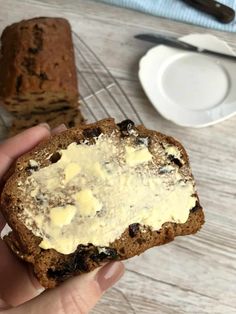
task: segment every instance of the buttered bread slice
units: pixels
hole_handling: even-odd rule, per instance
[[[197,194],[187,155],[182,145],[174,139],[157,132],[148,130],[143,126],[135,126],[132,121],[126,120],[116,125],[113,119],[106,119],[93,124],[81,126],[52,137],[39,145],[32,151],[19,158],[10,172],[1,196],[1,208],[6,219],[12,230],[4,239],[16,254],[22,259],[32,264],[36,275],[42,285],[51,288],[73,275],[88,272],[108,260],[123,260],[143,252],[147,249],[173,240],[175,236],[195,233],[204,222],[204,215]]]

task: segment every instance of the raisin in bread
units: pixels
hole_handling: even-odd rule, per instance
[[[123,260],[139,254],[152,247],[172,241],[176,236],[192,234],[198,231],[204,222],[204,214],[200,205],[186,152],[182,145],[173,138],[147,129],[143,126],[136,126],[129,119],[116,125],[113,119],[106,119],[93,124],[80,126],[54,136],[38,145],[35,149],[19,158],[9,172],[7,180],[1,194],[1,209],[12,230],[4,239],[13,251],[22,259],[33,265],[34,273],[45,288],[52,288],[71,276],[91,271],[102,263],[112,260]]]

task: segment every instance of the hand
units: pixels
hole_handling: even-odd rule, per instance
[[[27,265],[19,260],[8,248],[0,238],[0,314],[42,314],[56,314],[62,314],[87,313],[93,308],[104,292],[110,287],[123,275],[124,267],[122,263],[118,262],[113,262],[97,269],[92,272],[75,277],[68,280],[55,289],[44,291],[36,279]],[[6,141],[0,145],[0,180],[14,160],[18,157],[31,149],[44,139],[48,138],[53,133],[58,133],[66,128],[61,126],[51,132],[47,124],[42,124],[25,131]],[[0,212],[0,233],[6,223]]]

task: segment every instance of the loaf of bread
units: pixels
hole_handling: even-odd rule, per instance
[[[64,122],[68,127],[74,126],[82,122],[83,118],[78,108],[78,93],[75,60],[70,26],[67,20],[60,18],[45,18],[41,17],[22,21],[9,26],[4,30],[1,38],[2,44],[0,62],[0,101],[13,116],[13,121],[8,136],[12,136],[27,128],[46,121],[53,128]]]
[[[33,113],[44,113],[61,109],[74,108],[78,106],[78,92],[75,61],[70,25],[67,20],[60,18],[41,17],[22,21],[6,27],[2,34],[1,39],[0,76],[0,99],[10,113],[23,115]]]
[[[71,108],[69,109],[50,112],[46,114],[45,113],[37,114],[31,114],[25,115],[22,117],[18,117],[13,119],[11,127],[8,134],[9,137],[13,136],[21,132],[25,129],[32,127],[39,124],[40,123],[48,123],[51,128],[52,129],[60,125],[61,124],[65,124],[67,128],[70,128],[85,122],[82,115],[78,108]]]
[[[172,241],[175,236],[192,234],[198,231],[204,222],[204,214],[200,205],[186,152],[182,145],[173,138],[147,129],[143,126],[135,126],[132,121],[126,120],[116,125],[113,119],[106,119],[95,123],[70,129],[43,142],[30,152],[19,158],[6,176],[6,182],[1,194],[1,209],[5,218],[12,230],[4,239],[17,256],[33,265],[34,273],[45,288],[52,288],[72,276],[91,271],[102,263],[112,260],[123,260],[142,253],[149,248]]]

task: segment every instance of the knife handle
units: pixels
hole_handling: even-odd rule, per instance
[[[185,2],[195,8],[216,18],[219,22],[224,23],[230,23],[235,17],[235,11],[231,8],[227,6],[216,1],[210,0],[182,0]]]

